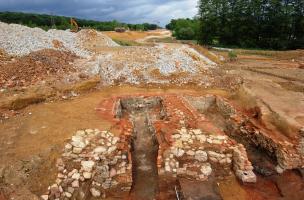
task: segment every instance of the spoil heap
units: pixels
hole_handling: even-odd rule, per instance
[[[75,33],[71,33],[70,31],[54,30],[45,31],[39,28],[30,28],[25,26],[14,24],[8,24],[0,22],[0,35],[1,39],[0,44],[0,48],[5,50],[8,53],[13,55],[20,56],[26,55],[34,51],[37,51],[43,49],[58,49],[67,51],[71,51],[79,56],[87,56],[90,54],[80,48],[80,44]]]
[[[112,50],[106,49],[100,50],[99,54],[96,60],[87,64],[86,69],[88,73],[99,74],[101,77],[105,85],[122,84],[142,85],[149,84],[172,84],[176,85],[195,84],[205,86],[212,85],[216,80],[213,74],[215,69],[217,69],[216,64],[193,49],[186,45],[168,44],[160,44],[154,47],[123,47]]]
[[[95,51],[93,50],[97,47],[113,47],[120,46],[116,43],[110,38],[107,35],[103,34],[102,33],[95,30],[89,29],[84,29],[80,31],[77,34],[78,37],[81,42],[81,46],[87,50],[90,51]]]
[[[67,52],[49,49],[45,49],[30,53],[28,56],[18,57],[9,61],[2,62],[0,70],[0,88],[2,87],[27,86],[38,82],[44,80],[52,75],[56,75],[56,79],[64,76],[64,75],[75,71],[74,67],[71,63],[79,57],[74,54],[69,52]]]
[[[83,30],[77,33],[70,32],[69,30],[58,30],[52,29],[48,31],[45,31],[39,28],[30,28],[25,26],[14,24],[8,24],[0,22],[0,49],[4,49],[8,54],[19,56],[23,56],[35,51],[43,49],[55,49],[59,50],[70,51],[77,55],[81,57],[88,57],[92,53],[83,48],[84,44],[93,35],[95,35],[94,40],[98,39],[99,45],[104,46],[119,46],[109,38],[101,33],[97,32],[93,30]]]

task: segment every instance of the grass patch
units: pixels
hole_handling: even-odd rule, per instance
[[[232,61],[236,61],[237,57],[237,53],[234,51],[229,51],[228,54],[229,60]]]
[[[272,50],[254,49],[246,49],[234,48],[230,48],[224,49],[226,48],[221,49],[213,48],[214,51],[223,52],[231,51],[231,50],[235,52],[239,55],[246,55],[250,56],[251,55],[256,56],[260,56],[277,59],[290,60],[294,59],[303,62],[304,60],[304,50],[297,50],[279,51]]]
[[[60,91],[62,94],[66,94],[72,92],[72,91],[78,93],[83,93],[94,90],[97,87],[101,80],[100,77],[97,76],[90,79],[82,81],[83,82],[78,82],[74,84],[66,85],[57,85],[56,90]]]
[[[231,51],[235,52],[240,55],[256,55],[261,56],[272,57],[276,55],[279,51],[270,50],[256,49],[241,49],[236,47],[214,46],[213,50],[221,52],[224,52]]]
[[[234,50],[234,51],[241,55],[256,55],[261,56],[272,57],[278,54],[277,53],[276,51],[272,51],[258,50],[247,50],[238,49]]]
[[[128,40],[116,39],[112,39],[113,41],[122,46],[141,46],[141,44],[137,42]]]
[[[184,44],[197,45],[198,44],[197,40],[178,40],[180,43]]]
[[[178,41],[173,37],[168,37],[164,38],[151,38],[145,41],[149,42],[164,43],[177,43]]]
[[[23,96],[14,98],[7,101],[2,105],[0,105],[1,108],[13,110],[19,110],[28,106],[28,105],[35,104],[42,102],[46,100],[46,97],[40,94],[30,94],[32,95]]]
[[[96,88],[96,86],[100,83],[100,79],[92,79],[94,80],[90,80],[79,83],[74,86],[74,90],[78,92],[82,92],[91,90],[95,88]]]
[[[200,53],[205,56],[212,61],[218,64],[222,63],[221,62],[219,58],[214,54],[212,53],[206,48],[202,46],[195,44],[193,44],[189,43],[188,45]]]

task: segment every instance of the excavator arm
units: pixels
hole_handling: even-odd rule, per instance
[[[71,32],[78,32],[79,31],[79,27],[76,21],[72,18],[70,18],[70,22],[72,29],[71,27]]]

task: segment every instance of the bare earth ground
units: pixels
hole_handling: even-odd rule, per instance
[[[171,36],[171,32],[169,31],[159,30],[156,30],[152,31],[145,31],[141,32],[129,31],[123,33],[119,33],[112,31],[106,32],[102,32],[113,39],[118,39],[134,41],[140,42],[144,42],[144,41],[152,38],[165,37]]]
[[[298,52],[286,52],[286,55],[281,53],[273,56],[249,55],[240,55],[239,60],[235,63],[226,64],[225,68],[230,70],[231,73],[240,75],[245,78],[245,83],[243,85],[245,91],[252,95],[268,108],[271,112],[276,113],[287,121],[290,126],[289,128],[294,130],[284,130],[285,134],[292,136],[296,129],[303,126],[304,112],[303,114],[304,102],[304,71],[301,67],[301,63],[303,62],[304,55],[304,51],[299,50]]]
[[[276,141],[284,141],[295,145],[299,140],[299,129],[304,127],[304,87],[303,50],[287,52],[237,51],[238,59],[234,62],[228,62],[227,52],[211,50],[211,56],[206,49],[194,48],[181,44],[144,44],[152,38],[169,37],[168,32],[157,31],[151,32],[128,32],[124,33],[106,32],[105,34],[114,39],[131,40],[143,44],[139,47],[104,46],[107,39],[97,33],[88,31],[82,33],[83,48],[94,53],[91,57],[71,60],[67,57],[56,62],[63,66],[60,76],[55,73],[45,73],[50,70],[44,63],[34,63],[41,68],[33,79],[29,79],[20,72],[14,79],[9,74],[0,80],[6,87],[0,91],[0,199],[38,199],[56,179],[57,174],[56,163],[65,145],[77,130],[92,129],[109,130],[117,136],[121,133],[119,127],[98,115],[100,102],[118,96],[168,95],[168,94],[184,96],[188,95],[201,96],[209,94],[228,99],[234,106],[253,121],[254,125],[266,130],[269,136]],[[185,195],[189,194],[195,196],[210,194],[214,199],[221,198],[226,200],[287,199],[304,199],[303,176],[295,169],[286,171],[280,175],[273,173],[276,164],[275,160],[269,165],[273,174],[267,175],[254,171],[257,175],[257,184],[242,184],[234,175],[214,179],[210,178],[209,187],[195,188],[199,183],[190,183],[181,179],[180,186]],[[12,63],[27,61],[22,66],[38,60],[24,57],[16,58],[0,52],[1,69],[5,69]],[[160,199],[174,199],[174,191],[171,187],[172,180],[160,179]],[[250,161],[258,166],[265,164],[266,156],[248,148],[245,143]],[[221,129],[222,120],[211,114],[210,119],[215,119],[216,129]],[[173,197],[165,195],[166,191],[173,191]],[[227,61],[220,61],[219,56],[225,57]],[[180,104],[176,102],[172,106],[178,108]],[[50,52],[47,57],[53,58]],[[127,198],[125,195],[117,198]],[[110,196],[106,199],[114,199]]]

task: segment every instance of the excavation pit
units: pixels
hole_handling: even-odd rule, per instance
[[[175,181],[171,181],[172,186],[171,191],[178,187],[178,178],[186,178],[192,180],[203,181],[207,181],[209,176],[221,177],[230,176],[232,171],[244,182],[256,182],[256,177],[252,171],[253,167],[247,157],[245,147],[231,139],[218,127],[208,120],[206,116],[193,106],[187,98],[189,96],[167,95],[153,95],[149,96],[136,96],[116,97],[110,100],[103,101],[100,107],[108,109],[102,109],[100,115],[108,118],[112,118],[112,121],[121,126],[122,134],[130,138],[132,148],[130,153],[132,156],[133,166],[133,179],[131,195],[135,200],[141,195],[134,197],[138,182],[145,180],[141,177],[135,182],[140,167],[134,163],[146,160],[136,151],[149,153],[150,157],[150,168],[156,169],[151,177],[155,177],[153,184],[148,184],[146,189],[141,187],[139,191],[145,191],[150,190],[150,195],[147,199],[155,197],[158,190],[160,196],[164,195],[162,189],[153,185],[162,185],[160,182],[169,177],[175,178]],[[208,105],[208,98],[201,103]],[[111,109],[112,117],[108,116]],[[145,184],[139,184],[141,186]]]
[[[47,194],[50,199],[58,198],[63,199],[73,187],[74,191],[70,194],[75,198],[80,195],[85,199],[89,199],[93,196],[99,197],[117,197],[123,199],[176,199],[176,195],[189,197],[189,189],[185,185],[185,180],[190,180],[197,183],[207,183],[235,176],[243,183],[255,183],[257,179],[253,171],[254,167],[248,157],[246,149],[241,140],[236,140],[235,134],[254,142],[255,135],[249,135],[245,136],[240,133],[244,127],[250,126],[249,120],[226,99],[213,95],[198,96],[166,94],[167,95],[151,95],[119,96],[103,100],[96,109],[99,116],[114,125],[107,131],[91,130],[79,131],[67,145],[63,154],[62,165],[58,166],[59,171],[56,185],[50,186],[58,189],[50,189]],[[209,192],[218,191],[218,187],[211,191],[206,187]],[[259,129],[255,126],[251,126],[252,130]],[[110,132],[115,129],[115,134]],[[270,144],[268,151],[272,148]]]
[[[117,117],[123,117],[127,118],[131,121],[133,128],[131,142],[131,146],[133,183],[131,191],[131,199],[155,199],[159,192],[158,179],[157,159],[158,155],[158,143],[153,125],[153,121],[163,118],[165,114],[162,103],[162,99],[158,97],[142,98],[133,98],[121,99],[117,107],[116,114]]]

